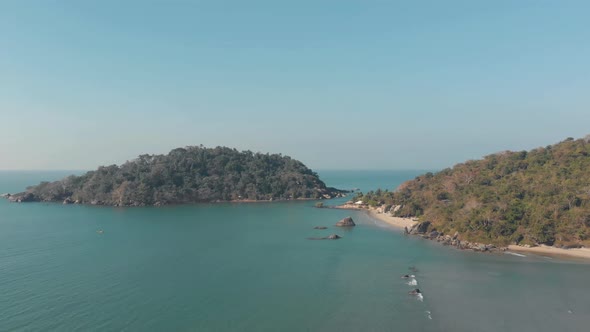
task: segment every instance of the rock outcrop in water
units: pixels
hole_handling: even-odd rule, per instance
[[[310,240],[334,240],[341,239],[342,237],[336,234],[331,234],[331,235],[323,237],[315,237],[307,238]]]
[[[413,290],[408,292],[411,295],[418,295],[422,293],[420,289],[417,288]]]
[[[342,227],[349,227],[356,226],[356,225],[351,217],[346,217],[336,223],[335,226]]]
[[[7,197],[12,201],[17,202],[47,201],[68,204],[77,202],[83,204],[119,206],[155,206],[171,204],[224,201],[263,201],[305,199],[326,199],[345,196],[345,191],[328,187],[320,180],[318,175],[302,163],[287,156],[255,153],[222,147],[212,149],[192,146],[173,150],[166,155],[141,155],[136,159],[119,166],[115,165],[103,167],[80,176],[71,176],[56,182],[45,182],[29,188],[24,192]]]

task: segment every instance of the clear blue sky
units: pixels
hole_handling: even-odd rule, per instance
[[[52,1],[2,0],[0,8],[0,169],[94,169],[97,165],[121,163],[142,153],[164,153],[173,148],[187,145],[224,146],[291,155],[315,169],[438,169],[505,149],[527,149],[590,133],[590,1],[494,0],[490,1],[233,1]]]

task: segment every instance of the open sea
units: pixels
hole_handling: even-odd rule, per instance
[[[414,237],[408,237],[361,212],[314,208],[315,201],[205,204],[186,206],[131,208],[99,207],[42,203],[14,204],[2,199],[0,203],[0,331],[470,331],[588,331],[590,327],[590,266],[588,262],[529,255],[483,254],[464,252]],[[328,185],[343,189],[358,188],[365,191],[382,186],[391,189],[423,172],[417,171],[319,171],[320,176]],[[17,192],[42,180],[56,180],[72,172],[11,172],[0,172],[0,193]],[[358,226],[349,230],[332,227],[338,220],[351,215]],[[311,241],[306,238],[325,236],[333,233],[343,236],[339,241]],[[408,291],[417,287],[423,291],[423,298],[408,295]],[[400,279],[403,274],[413,274],[416,278]],[[328,226],[328,230],[314,230],[313,226]],[[337,204],[345,199],[324,203]]]

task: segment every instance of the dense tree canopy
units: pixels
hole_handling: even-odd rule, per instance
[[[338,190],[326,187],[316,174],[302,163],[289,157],[276,154],[264,154],[247,151],[241,152],[226,147],[208,148],[192,146],[175,149],[166,155],[143,155],[120,166],[115,165],[100,167],[81,176],[71,176],[56,182],[45,182],[27,189],[26,193],[20,193],[21,198],[28,194],[26,200],[77,202],[104,205],[130,206],[237,200],[257,200],[319,198],[330,198],[342,193]]]
[[[528,151],[504,152],[487,156],[483,160],[469,161],[441,171],[435,174],[427,173],[403,184],[394,192],[382,191],[372,192],[356,197],[371,205],[385,204],[402,205],[393,213],[398,216],[411,216],[430,221],[438,230],[446,233],[459,231],[465,239],[505,244],[509,243],[571,245],[590,244],[590,138],[576,140],[569,138],[558,144]]]

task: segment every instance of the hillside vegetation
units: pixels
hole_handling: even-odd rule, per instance
[[[12,201],[64,201],[64,203],[86,203],[98,205],[137,206],[219,201],[241,200],[306,199],[330,198],[341,195],[341,191],[326,186],[315,173],[299,161],[277,154],[264,154],[247,151],[241,152],[226,147],[208,148],[192,146],[175,149],[166,155],[141,155],[136,159],[120,165],[104,166],[80,176],[70,176],[57,182],[44,182],[36,186],[28,187],[26,192],[11,196]]]
[[[569,138],[558,144],[528,151],[499,153],[487,156],[482,160],[468,161],[443,170],[435,174],[427,173],[403,184],[394,192],[380,190],[355,197],[373,206],[382,204],[399,205],[393,214],[397,216],[410,216],[433,222],[431,227],[448,234],[457,230],[463,239],[501,244],[542,244],[562,246],[590,245],[590,137],[576,140]]]

